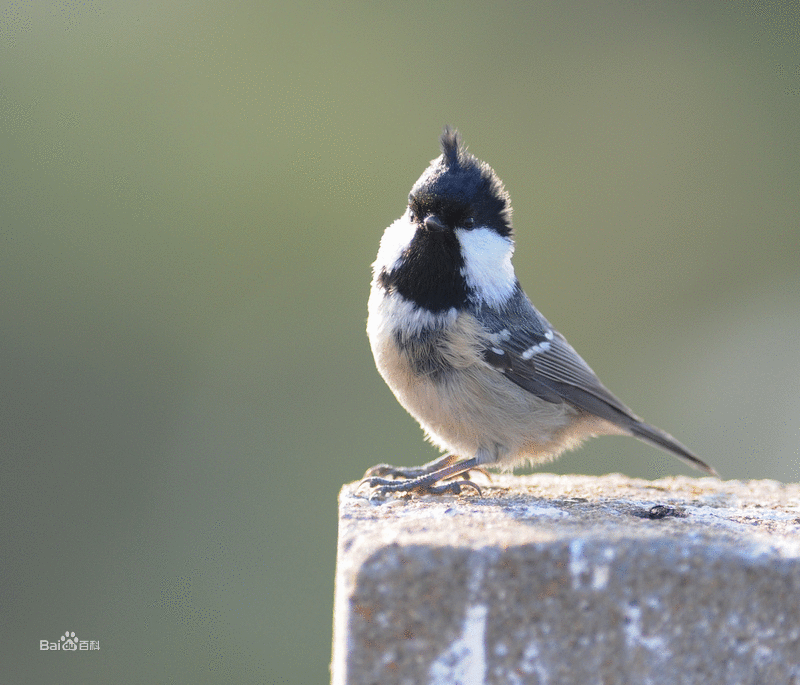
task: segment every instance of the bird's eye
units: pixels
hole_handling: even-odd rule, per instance
[[[465,228],[473,228],[475,224],[475,221],[473,217],[468,217],[468,218],[464,220],[463,224]]]

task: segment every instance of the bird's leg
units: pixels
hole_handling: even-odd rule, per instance
[[[387,477],[408,479],[417,478],[428,475],[445,467],[458,462],[460,458],[456,455],[448,454],[437,458],[419,467],[398,467],[388,464],[379,464],[372,467],[367,470],[362,478],[366,479],[372,477]]]
[[[470,470],[486,471],[477,462],[476,458],[462,459],[455,455],[447,455],[417,468],[398,468],[383,464],[373,467],[367,471],[359,486],[366,484],[375,489],[373,494],[386,494],[392,492],[411,492],[419,494],[460,494],[464,486],[472,487],[481,495],[481,488],[467,478]],[[453,478],[461,474],[465,480],[457,480],[437,485],[441,481]],[[396,480],[378,477],[382,475],[390,475],[400,479]]]

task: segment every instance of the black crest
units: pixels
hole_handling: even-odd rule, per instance
[[[446,125],[440,137],[442,155],[433,161],[411,190],[410,198],[416,199],[420,204],[433,207],[442,219],[448,214],[441,207],[449,205],[454,214],[471,215],[477,225],[489,225],[501,235],[511,236],[513,232],[511,217],[512,213],[510,199],[501,181],[490,166],[468,152],[458,131]]]
[[[445,125],[443,132],[440,137],[440,143],[442,152],[444,156],[444,160],[447,166],[453,168],[460,166],[460,159],[463,152],[461,137],[459,133],[456,129],[452,129],[449,125]]]

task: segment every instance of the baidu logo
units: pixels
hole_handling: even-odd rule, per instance
[[[80,640],[74,631],[66,631],[57,642],[50,642],[46,640],[40,640],[40,651],[89,651],[100,650],[99,641],[93,640]]]

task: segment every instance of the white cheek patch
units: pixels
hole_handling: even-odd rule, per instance
[[[376,259],[372,266],[376,274],[383,268],[392,271],[397,265],[405,249],[407,249],[415,234],[417,227],[409,220],[407,213],[392,223],[384,232]]]
[[[488,228],[479,227],[471,230],[455,229],[456,236],[460,243],[465,264],[462,271],[468,285],[478,297],[490,306],[499,307],[513,294],[516,284],[516,279],[511,260],[514,249],[513,241]]]

